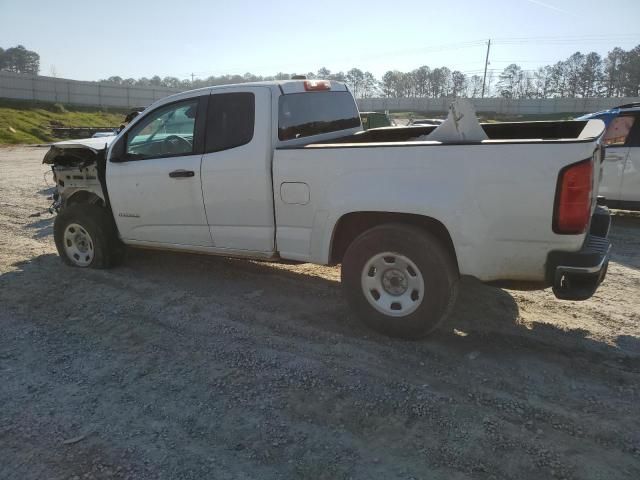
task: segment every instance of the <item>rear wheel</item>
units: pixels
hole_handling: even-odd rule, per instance
[[[97,205],[84,203],[80,203],[67,206],[56,216],[54,223],[54,238],[59,255],[64,262],[72,266],[84,268],[107,268],[113,266],[121,254],[121,245],[117,237],[114,223],[106,209]]]
[[[393,336],[410,339],[423,337],[441,325],[451,311],[456,298],[458,274],[453,258],[437,238],[428,232],[416,227],[399,224],[389,224],[372,228],[356,238],[346,251],[342,266],[342,280],[349,303],[366,325],[382,333]]]

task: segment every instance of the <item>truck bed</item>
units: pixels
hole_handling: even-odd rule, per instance
[[[585,234],[567,235],[556,234],[552,227],[557,184],[561,169],[589,158],[599,165],[602,157],[599,139],[605,129],[602,122],[573,121],[493,124],[482,125],[490,139],[479,142],[462,144],[414,140],[432,130],[431,126],[375,129],[329,141],[275,150],[273,165],[278,248],[284,258],[327,264],[332,228],[344,215],[359,211],[380,212],[402,212],[431,218],[441,223],[451,235],[461,274],[474,276],[484,281],[512,280],[537,282],[545,280],[545,265],[549,251],[578,251],[584,243]],[[292,191],[304,191],[305,195],[282,199],[283,185]],[[597,186],[600,168],[596,168],[593,183]]]
[[[496,141],[513,143],[522,142],[554,142],[561,141],[565,142],[588,141],[594,138],[601,129],[586,121],[543,121],[539,122],[522,122],[484,123],[480,125],[490,139],[484,142]],[[334,139],[305,145],[309,147],[325,146],[335,144],[350,144],[355,146],[359,144],[407,142],[413,142],[419,137],[430,134],[437,126],[410,126],[406,127],[386,127],[373,129]]]

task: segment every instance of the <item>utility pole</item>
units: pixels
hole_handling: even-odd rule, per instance
[[[194,73],[191,73],[192,85],[194,81]]]
[[[490,49],[491,41],[489,38],[487,45],[487,49],[485,63],[483,80],[481,98],[484,98],[485,90],[485,86],[486,80],[489,55]]]

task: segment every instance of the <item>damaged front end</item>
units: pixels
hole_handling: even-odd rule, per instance
[[[99,145],[93,138],[85,141],[62,142],[53,144],[43,159],[43,163],[51,165],[55,187],[55,191],[53,195],[53,203],[49,209],[50,213],[57,212],[78,195],[78,200],[87,201],[108,205],[108,198],[105,178],[106,166],[106,154],[109,142],[105,143],[103,137]]]

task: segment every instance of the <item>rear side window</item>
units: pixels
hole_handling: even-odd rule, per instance
[[[247,144],[252,140],[254,131],[255,111],[255,97],[253,93],[244,92],[228,93],[214,94],[210,96],[207,114],[206,139],[206,152],[214,152],[226,150]]]
[[[622,115],[613,119],[609,124],[605,132],[603,141],[606,146],[623,146],[625,143],[634,124],[634,117]]]
[[[282,95],[279,99],[279,117],[278,136],[280,140],[288,140],[337,131],[361,126],[360,118],[353,98],[349,92],[310,92]]]

